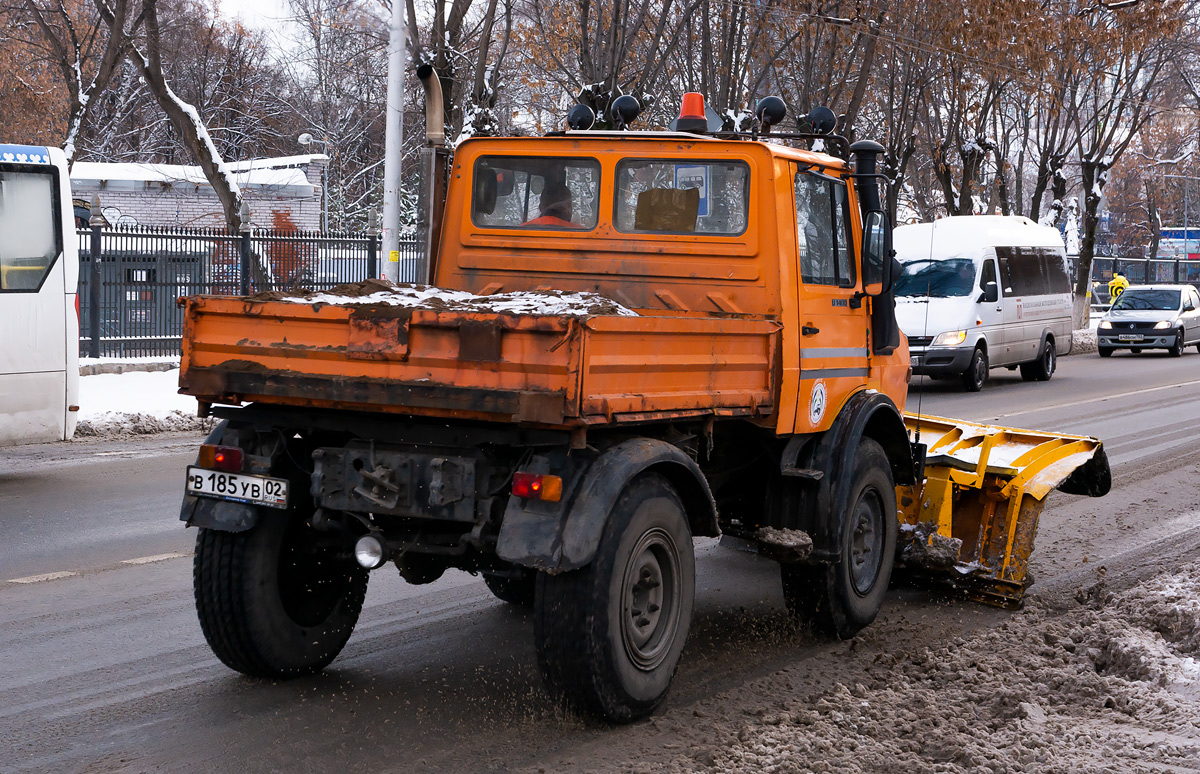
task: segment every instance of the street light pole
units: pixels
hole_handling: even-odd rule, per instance
[[[387,91],[385,115],[385,142],[383,220],[381,227],[384,277],[396,283],[399,278],[400,186],[402,171],[403,111],[403,86],[406,45],[405,0],[392,0],[392,9],[388,50],[389,58]]]

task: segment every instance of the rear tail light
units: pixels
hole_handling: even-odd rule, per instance
[[[562,491],[562,479],[558,476],[518,472],[513,475],[512,495],[528,499],[536,499],[551,502],[557,502],[561,499]]]
[[[241,472],[243,468],[244,456],[242,449],[238,447],[222,446],[205,444],[200,447],[198,458],[198,465],[203,468],[219,470],[236,473]]]

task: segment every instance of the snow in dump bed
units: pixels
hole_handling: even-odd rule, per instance
[[[388,305],[442,311],[484,312],[514,314],[585,316],[589,315],[638,316],[635,312],[599,294],[588,292],[538,291],[521,291],[482,296],[463,291],[407,283],[395,284],[385,280],[370,279],[362,282],[339,286],[324,292],[300,291],[280,291],[257,294],[252,300],[348,306]]]

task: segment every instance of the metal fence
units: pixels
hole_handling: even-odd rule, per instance
[[[1112,278],[1116,270],[1121,271],[1126,277],[1130,284],[1192,284],[1200,287],[1200,261],[1158,258],[1154,259],[1133,259],[1102,257],[1097,257],[1092,260],[1091,280],[1093,284],[1093,305],[1106,306],[1110,303],[1107,284]]]
[[[220,230],[141,227],[108,229],[100,227],[78,230],[80,266],[79,294],[81,331],[80,355],[129,357],[179,354],[184,311],[175,304],[178,297],[197,294],[240,294],[297,289],[320,290],[381,275],[379,236],[373,234],[257,231],[238,233]],[[418,282],[419,249],[416,240],[400,241],[400,281]],[[100,258],[93,262],[93,250]]]

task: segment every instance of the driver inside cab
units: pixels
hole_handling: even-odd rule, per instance
[[[522,224],[526,226],[543,226],[577,228],[578,224],[572,222],[573,212],[572,194],[565,184],[557,182],[547,182],[540,195],[539,216]]]

